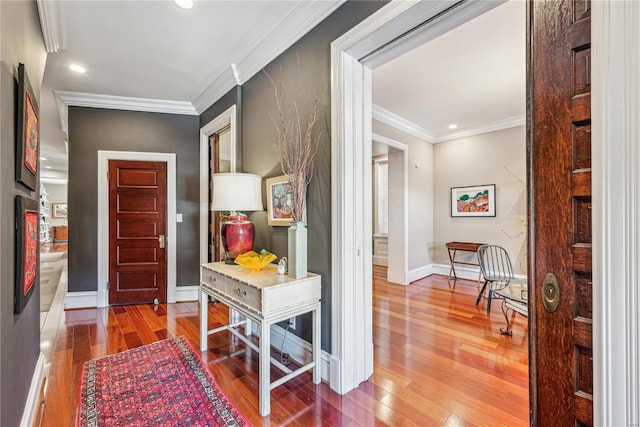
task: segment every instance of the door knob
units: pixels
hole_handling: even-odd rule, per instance
[[[159,244],[159,248],[165,248],[165,235],[160,235],[158,238]]]
[[[547,273],[542,283],[541,291],[542,295],[542,301],[544,306],[547,311],[551,313],[555,311],[558,307],[560,299],[560,291],[556,276],[552,273]]]

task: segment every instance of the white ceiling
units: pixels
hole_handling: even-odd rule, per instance
[[[373,111],[396,122],[404,120],[412,127],[433,143],[483,131],[504,128],[524,123],[526,100],[525,88],[526,68],[525,19],[526,2],[514,0],[503,4],[425,44],[373,70],[373,104],[382,108]],[[447,126],[454,123],[459,126],[455,131],[449,130]]]
[[[49,51],[40,102],[42,154],[49,159],[43,162],[42,176],[66,178],[66,135],[62,128],[54,91],[62,91],[62,99],[81,99],[89,94],[115,96],[123,104],[139,102],[128,98],[143,98],[148,101],[173,102],[185,114],[198,114],[238,83],[242,84],[339,6],[343,1],[196,1],[194,8],[188,11],[179,8],[170,1],[74,1],[38,0]],[[461,128],[479,126],[516,118],[523,121],[525,104],[525,2],[513,0],[373,71],[373,88],[374,112],[406,122],[435,142],[447,136],[449,123],[456,122]],[[88,68],[85,75],[73,73],[67,66],[76,62]],[[231,64],[235,64],[236,74],[232,71]]]
[[[40,105],[42,153],[49,160],[43,161],[42,176],[66,177],[64,133],[53,91],[72,92],[64,95],[78,100],[90,94],[177,102],[184,114],[198,114],[238,83],[243,83],[342,4],[345,0],[299,1],[196,1],[192,10],[182,10],[171,1],[104,1],[82,0],[76,1],[38,0],[48,54]],[[76,74],[67,68],[72,62],[86,67],[87,74]],[[123,105],[137,100],[118,99]],[[235,64],[236,74],[230,65]]]

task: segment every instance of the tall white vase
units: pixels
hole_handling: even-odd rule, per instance
[[[299,279],[307,276],[307,230],[303,222],[292,222],[290,227],[288,230],[288,276],[295,279]]]

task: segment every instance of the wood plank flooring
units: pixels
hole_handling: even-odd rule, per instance
[[[524,317],[516,316],[512,337],[501,336],[498,329],[506,324],[498,303],[488,317],[484,305],[474,306],[477,290],[475,282],[460,280],[451,288],[443,276],[430,276],[406,287],[387,283],[384,279],[386,269],[375,268],[373,290],[374,375],[356,389],[341,397],[326,384],[313,385],[310,374],[305,374],[273,390],[270,417],[260,418],[258,404],[258,355],[226,331],[209,337],[209,350],[201,354],[219,384],[254,426],[370,426],[379,425],[402,426],[528,426],[527,322]],[[83,362],[169,337],[184,335],[198,348],[198,303],[138,305],[66,311],[61,316],[56,335],[49,346],[43,343],[43,351],[51,364],[41,426],[74,426],[78,398],[79,378]],[[225,324],[229,310],[221,303],[209,303],[209,327]]]

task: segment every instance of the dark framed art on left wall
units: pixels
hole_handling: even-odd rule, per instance
[[[15,245],[15,256],[16,262],[15,269],[14,314],[20,314],[31,297],[38,282],[39,248],[39,204],[36,200],[30,199],[17,194],[15,201],[16,228]]]
[[[37,186],[37,181],[39,154],[39,114],[38,103],[34,95],[24,64],[20,63],[18,66],[18,98],[16,132],[16,156],[15,160],[16,174],[16,180],[35,192]]]

